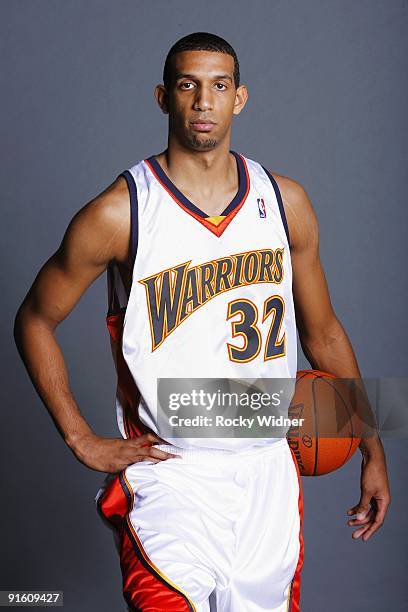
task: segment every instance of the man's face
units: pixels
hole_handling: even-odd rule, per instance
[[[234,65],[233,57],[224,53],[209,51],[185,51],[175,55],[172,59],[172,77],[169,93],[160,85],[156,90],[156,95],[163,111],[169,113],[169,133],[186,146],[195,150],[210,150],[215,148],[225,137],[230,131],[233,115],[239,113],[245,104],[247,97],[246,86],[241,86],[236,90],[233,77]]]

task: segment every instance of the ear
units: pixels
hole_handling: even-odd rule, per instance
[[[244,107],[247,101],[248,97],[248,90],[246,85],[241,85],[237,88],[236,93],[233,114],[238,115],[239,115],[241,111]]]
[[[155,98],[161,109],[164,114],[168,114],[169,110],[168,109],[168,100],[167,91],[164,85],[160,84],[155,86],[154,94]]]

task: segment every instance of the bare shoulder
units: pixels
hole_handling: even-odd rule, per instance
[[[111,185],[76,212],[67,227],[59,247],[41,267],[21,305],[18,312],[35,314],[54,329],[71,311],[81,296],[87,289],[106,269],[112,260],[127,262],[130,237],[130,200],[126,180],[119,176]]]
[[[126,181],[123,176],[119,176],[103,191],[77,211],[70,223],[63,239],[62,248],[72,252],[72,247],[79,246],[82,252],[89,255],[97,263],[103,264],[113,259],[121,263],[126,264],[129,252],[130,230],[130,197]]]
[[[316,215],[309,197],[304,186],[295,179],[270,171],[277,183],[281,194],[290,234],[292,247],[301,247],[307,241],[318,239],[318,227]]]

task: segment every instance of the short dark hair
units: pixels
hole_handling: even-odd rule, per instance
[[[176,54],[184,51],[193,50],[198,50],[219,52],[227,54],[233,57],[234,61],[234,71],[233,75],[234,79],[235,87],[238,88],[240,81],[239,62],[235,51],[231,45],[224,39],[214,34],[206,32],[195,32],[180,39],[170,48],[165,61],[163,73],[163,83],[168,91],[171,83],[171,58]]]

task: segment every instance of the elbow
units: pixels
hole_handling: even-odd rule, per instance
[[[334,319],[318,328],[313,330],[311,333],[305,334],[301,342],[303,350],[313,354],[317,351],[328,350],[345,337],[345,330],[338,319],[334,317]]]
[[[33,313],[28,300],[26,296],[20,305],[16,313],[14,318],[13,331],[13,335],[15,343],[19,351],[23,341],[23,332],[31,321],[33,317]]]
[[[13,335],[14,341],[18,349],[20,348],[21,344],[22,333],[21,333],[23,325],[24,313],[24,301],[19,307],[17,311],[14,319],[13,328]]]
[[[19,307],[14,318],[13,331],[14,342],[21,353],[22,344],[34,336],[35,334],[38,338],[38,334],[53,334],[56,327],[57,327],[57,323],[44,316],[44,313],[38,313],[31,299],[25,298]]]
[[[336,317],[331,323],[321,330],[320,337],[321,335],[320,341],[324,346],[328,348],[339,341],[343,339],[345,335],[345,331],[339,320]]]

